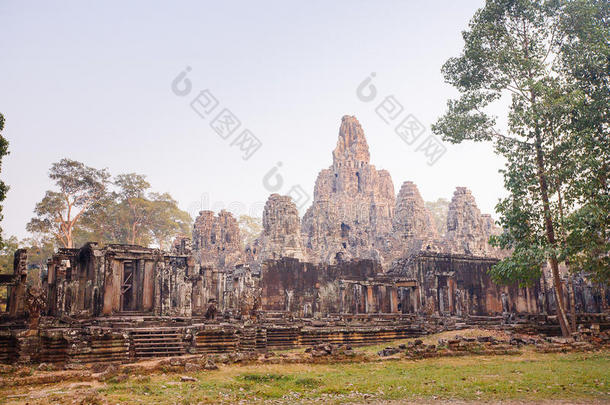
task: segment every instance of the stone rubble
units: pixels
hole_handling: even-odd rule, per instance
[[[521,354],[524,347],[532,347],[535,352],[546,353],[592,351],[610,347],[610,330],[599,334],[578,334],[573,338],[564,338],[516,335],[506,339],[500,339],[490,336],[465,337],[458,334],[449,339],[438,339],[438,344],[424,344],[421,339],[394,347],[387,347],[376,353],[381,357],[386,357],[398,355],[410,359],[415,359],[435,357],[448,357],[468,355],[508,355]]]

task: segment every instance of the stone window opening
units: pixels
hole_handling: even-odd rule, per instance
[[[124,311],[129,311],[133,310],[133,306],[134,300],[133,301],[134,289],[134,279],[135,267],[133,261],[125,261],[123,264],[123,279],[121,289],[121,309]]]
[[[350,226],[342,222],[341,225],[341,237],[344,238],[348,238],[349,236]]]
[[[343,252],[337,252],[335,256],[335,260],[336,264],[342,263],[344,261],[343,256]]]
[[[357,191],[359,192],[363,191],[361,189],[361,180],[359,172],[356,172],[357,182]]]
[[[334,180],[332,188],[332,192],[337,192],[337,187],[338,175],[339,174],[335,173],[334,178]]]

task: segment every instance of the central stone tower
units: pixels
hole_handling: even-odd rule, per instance
[[[309,256],[314,262],[335,263],[355,258],[370,259],[383,263],[385,254],[388,250],[387,239],[392,230],[392,221],[395,204],[394,186],[389,172],[376,169],[370,162],[369,150],[361,125],[354,116],[344,116],[341,123],[337,145],[333,153],[333,166],[321,171],[317,178],[314,191],[314,201],[303,217],[302,226],[302,236]]]

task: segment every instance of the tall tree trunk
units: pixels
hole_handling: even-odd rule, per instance
[[[548,314],[550,312],[549,303],[548,293],[548,289],[545,272],[544,273],[544,269],[541,273],[541,276],[543,284],[543,312],[544,314]]]
[[[556,242],[548,194],[548,187],[546,174],[544,168],[544,161],[542,149],[542,142],[539,129],[536,129],[536,140],[535,144],[537,168],[537,173],[543,205],[545,227],[548,244],[554,249],[556,246]],[[557,258],[553,252],[549,261],[551,269],[556,298],[557,308],[557,315],[563,336],[570,336],[571,330],[566,314],[563,296],[563,289],[559,273],[559,267]]]
[[[571,327],[573,331],[576,331],[577,326],[576,325],[576,312],[575,303],[576,305],[575,297],[575,293],[573,277],[570,273],[569,278],[569,289],[571,312]]]
[[[572,273],[570,269],[569,263],[566,259],[565,264],[567,269],[568,279],[568,295],[570,300],[571,320],[571,325],[572,331],[576,331],[577,327],[576,319],[576,315],[575,294],[573,277]],[[556,182],[556,186],[558,198],[558,205],[561,225],[560,230],[561,244],[565,249],[566,241],[564,222],[563,201],[562,195],[561,186],[558,179]],[[555,147],[554,134],[553,135],[553,147]]]
[[[73,248],[72,228],[73,227],[69,227],[66,237],[67,243],[67,248]]]
[[[134,222],[131,227],[131,234],[129,242],[129,244],[133,245],[135,244],[136,236],[136,232],[137,224],[138,223]]]

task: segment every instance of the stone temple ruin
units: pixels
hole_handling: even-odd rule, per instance
[[[313,202],[302,218],[290,197],[271,194],[264,208],[262,233],[250,246],[242,246],[239,227],[231,212],[202,211],[195,220],[191,238],[177,237],[171,251],[130,245],[99,245],[91,242],[77,249],[60,249],[50,260],[41,277],[33,277],[27,266],[27,252],[21,249],[15,253],[14,275],[0,275],[0,284],[10,288],[6,312],[0,315],[0,362],[49,362],[68,365],[101,362],[126,362],[141,358],[197,353],[219,353],[293,347],[329,342],[357,345],[407,337],[470,324],[522,324],[553,335],[560,332],[554,316],[554,293],[544,277],[532,286],[500,286],[493,283],[487,272],[505,253],[488,245],[489,236],[499,232],[490,216],[481,214],[469,189],[457,187],[449,206],[446,234],[440,234],[414,182],[405,181],[396,195],[390,173],[372,166],[365,134],[355,117],[345,116],[342,120],[331,166],[319,172],[315,185]],[[609,291],[577,276],[564,290],[570,311],[574,310],[577,322],[609,327],[610,322],[606,314]]]

